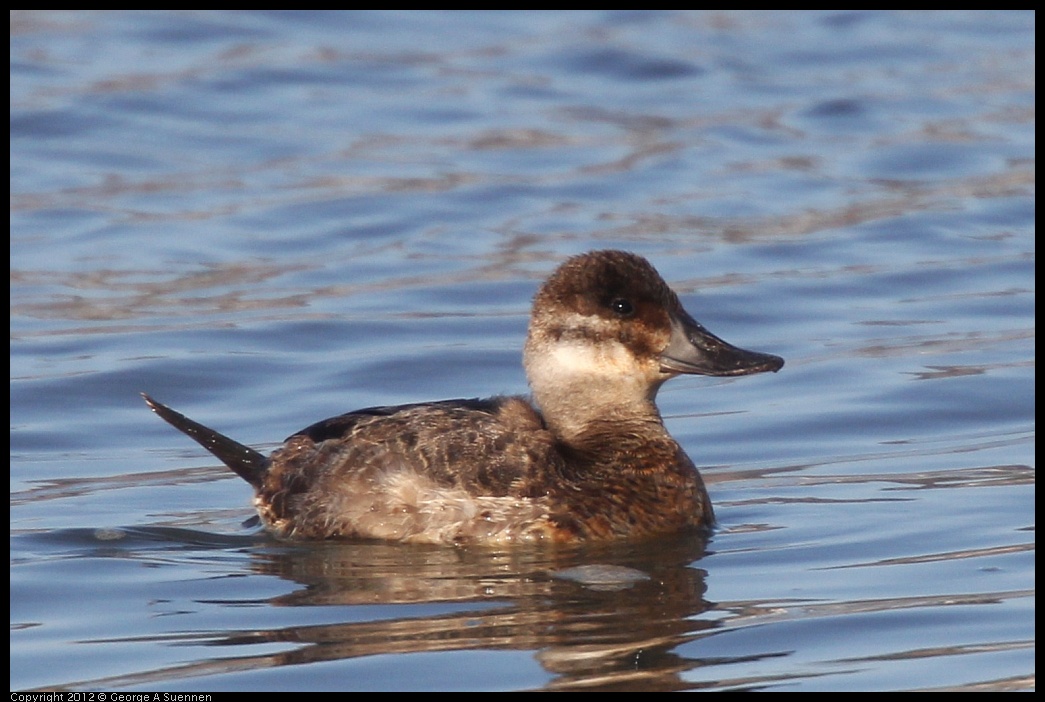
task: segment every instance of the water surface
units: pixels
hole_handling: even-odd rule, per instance
[[[11,12],[11,689],[118,690],[629,690],[1001,690],[1034,688],[1034,13],[1024,12]],[[733,343],[786,357],[782,373],[734,379],[682,378],[665,385],[658,400],[669,427],[704,472],[720,523],[712,537],[545,550],[452,549],[367,543],[284,544],[244,524],[252,513],[248,486],[144,408],[141,391],[264,451],[310,422],[364,406],[527,391],[519,359],[531,297],[540,281],[567,255],[608,246],[647,255],[706,327]]]

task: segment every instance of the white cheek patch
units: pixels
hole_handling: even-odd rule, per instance
[[[633,354],[618,341],[604,341],[596,344],[582,340],[575,341],[561,341],[550,346],[539,360],[544,369],[553,374],[560,373],[571,375],[619,375],[635,372],[638,363]]]
[[[639,404],[645,407],[661,381],[659,361],[656,357],[637,356],[633,349],[623,343],[611,332],[620,330],[616,324],[596,318],[574,315],[562,320],[556,318],[555,330],[574,330],[573,334],[561,332],[557,335],[543,333],[531,334],[526,346],[525,365],[535,401],[546,412],[557,407],[563,421],[593,408]],[[586,332],[583,336],[575,330]]]

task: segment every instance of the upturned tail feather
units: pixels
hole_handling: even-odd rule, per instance
[[[143,399],[156,414],[174,427],[194,440],[215,456],[239,476],[256,488],[260,487],[270,464],[269,459],[262,454],[220,433],[194,421],[158,402],[143,392]]]

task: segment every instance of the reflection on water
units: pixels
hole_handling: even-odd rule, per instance
[[[552,677],[551,689],[579,687],[669,689],[684,687],[676,674],[687,666],[665,665],[679,644],[714,626],[714,622],[694,619],[706,610],[704,572],[689,565],[703,556],[704,540],[696,535],[658,543],[556,549],[516,548],[508,550],[462,549],[377,543],[326,543],[303,546],[280,544],[262,537],[250,547],[246,570],[257,576],[275,576],[299,588],[263,602],[220,600],[223,607],[352,607],[355,621],[229,631],[217,630],[81,642],[87,644],[126,643],[143,640],[156,644],[231,647],[235,654],[216,654],[215,659],[104,679],[82,680],[62,685],[65,689],[139,687],[187,677],[388,654],[479,649],[538,650],[538,659]],[[129,529],[121,539],[110,533],[91,550],[95,557],[161,560],[164,550],[180,551],[188,544],[215,549],[244,548],[249,538],[221,538],[179,529]],[[67,541],[99,536],[76,532],[65,535]],[[53,534],[45,539],[53,549],[61,539]],[[273,654],[271,644],[283,644],[280,651]],[[426,605],[415,610],[401,605]]]
[[[173,681],[200,677],[204,689],[240,673],[384,655],[481,650],[532,652],[549,677],[543,686],[549,690],[672,690],[713,688],[754,689],[786,681],[788,673],[748,672],[702,681],[698,672],[705,666],[745,668],[783,656],[771,640],[756,652],[708,657],[706,638],[771,625],[969,607],[1033,599],[1033,590],[898,597],[827,602],[795,597],[767,601],[737,600],[716,603],[706,600],[706,572],[695,565],[705,556],[706,541],[694,535],[660,542],[545,549],[526,547],[501,550],[352,542],[299,545],[276,542],[264,535],[227,536],[187,529],[158,527],[117,530],[71,530],[16,537],[17,548],[61,558],[64,552],[94,562],[129,559],[151,568],[179,562],[222,563],[223,576],[198,582],[194,601],[172,601],[167,605],[206,622],[208,608],[254,611],[253,620],[286,621],[275,610],[301,608],[316,611],[303,618],[320,622],[231,628],[177,627],[166,633],[110,638],[92,635],[79,642],[82,646],[149,644],[194,649],[194,662],[171,664],[110,677],[70,680],[59,689],[162,688]],[[915,647],[893,653],[896,660],[932,659],[988,651],[1032,650],[1034,641],[1012,641],[992,646]],[[228,593],[229,577],[272,577],[293,589],[265,599]],[[1002,554],[1006,548],[849,564],[842,568],[881,568],[927,561],[951,561]],[[939,486],[942,476],[925,476],[925,488]],[[868,659],[842,656],[838,664],[856,663]],[[982,479],[1000,479],[998,471],[983,471]],[[1026,681],[1012,680],[1008,684],[1021,688]]]

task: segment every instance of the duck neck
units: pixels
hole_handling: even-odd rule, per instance
[[[589,452],[612,453],[625,447],[666,440],[671,441],[654,400],[657,389],[638,383],[632,385],[618,378],[587,378],[572,380],[560,377],[552,383],[531,382],[533,400],[541,412],[548,429],[564,444]]]
[[[535,403],[542,413],[547,426],[560,440],[569,445],[588,443],[585,438],[594,434],[610,436],[615,432],[623,436],[658,438],[667,434],[655,403],[657,391],[667,377],[657,372],[659,365],[644,369],[624,346],[614,340],[595,343],[588,339],[555,338],[532,328],[524,352],[524,363]]]

